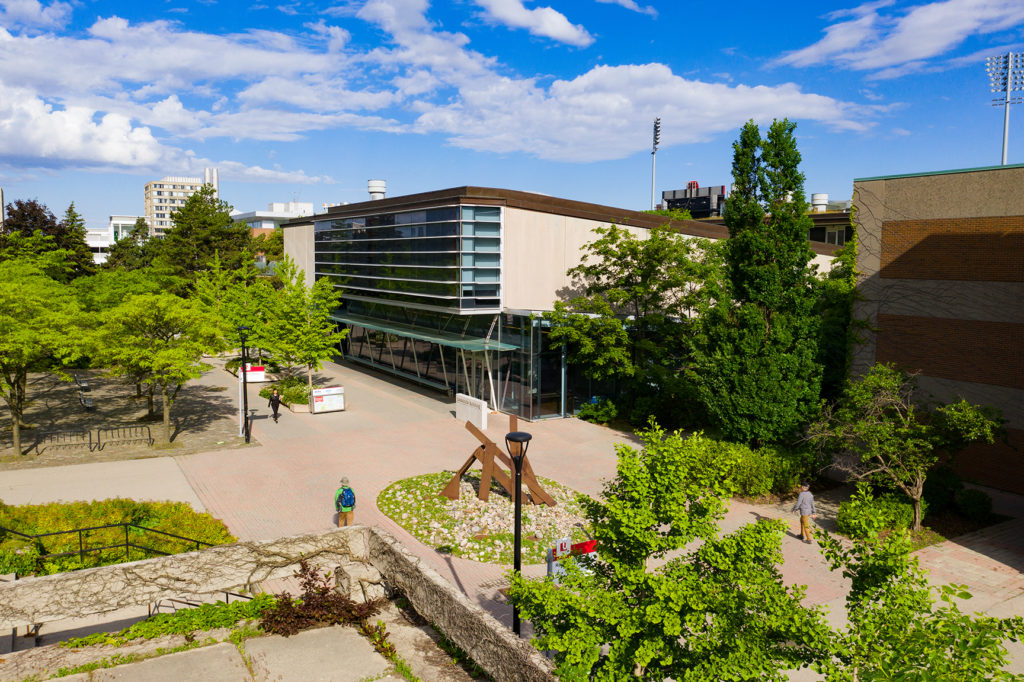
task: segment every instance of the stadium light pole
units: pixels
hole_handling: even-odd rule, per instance
[[[1009,52],[1007,54],[986,58],[986,66],[990,81],[991,93],[1001,93],[1002,97],[995,98],[992,102],[993,106],[1004,106],[1004,123],[1001,165],[1007,165],[1009,111],[1011,103],[1021,104],[1024,99],[1021,95],[1012,95],[1014,91],[1024,90],[1024,54]]]
[[[652,160],[652,174],[651,197],[651,210],[655,210],[656,205],[655,200],[656,193],[655,184],[655,159],[660,141],[661,127],[660,117],[654,118],[653,131]]]

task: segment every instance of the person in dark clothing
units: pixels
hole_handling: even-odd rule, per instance
[[[268,405],[272,410],[275,423],[277,423],[279,418],[279,410],[281,403],[281,398],[278,390],[274,388],[270,397]]]

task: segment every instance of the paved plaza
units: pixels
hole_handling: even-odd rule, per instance
[[[6,503],[40,502],[58,499],[98,499],[118,495],[140,499],[173,499],[187,501],[223,520],[238,539],[264,541],[284,536],[327,530],[334,525],[333,496],[340,476],[348,476],[357,495],[356,522],[383,527],[502,623],[511,621],[511,610],[498,595],[507,566],[484,564],[441,554],[422,544],[377,510],[374,499],[390,483],[413,475],[457,469],[479,443],[455,418],[452,399],[349,366],[328,365],[322,374],[325,383],[346,386],[346,411],[317,415],[283,412],[278,424],[269,418],[270,410],[258,395],[259,385],[249,386],[249,404],[254,412],[252,446],[171,457],[3,472],[0,496]],[[1018,496],[997,495],[997,510],[1018,518],[917,552],[921,562],[937,582],[966,583],[975,598],[966,604],[967,609],[1001,616],[1024,613],[1024,504]],[[520,422],[519,428],[533,433],[529,456],[536,473],[596,497],[604,480],[615,476],[616,443],[633,441],[630,435],[574,419]],[[842,618],[841,608],[848,584],[838,573],[829,571],[816,546],[801,543],[794,534],[783,541],[783,578],[788,582],[808,585],[808,601],[828,605],[836,618]],[[797,519],[785,507],[734,502],[722,526],[728,531],[762,516],[786,518],[795,532]],[[507,416],[491,414],[486,434],[501,445],[508,426]],[[236,379],[218,368],[204,375],[202,384],[232,388]],[[1024,672],[1024,659],[1018,646],[1015,650],[1015,670]],[[528,574],[543,575],[543,565],[527,566]]]

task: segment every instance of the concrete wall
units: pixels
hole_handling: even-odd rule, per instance
[[[245,589],[253,591],[262,580],[292,575],[302,559],[329,569],[337,576],[338,589],[357,601],[385,597],[385,585],[401,590],[418,613],[432,623],[470,655],[493,679],[502,681],[547,682],[553,679],[550,661],[475,604],[407,550],[393,537],[380,529],[358,526],[323,533],[288,537],[265,543],[241,543],[214,547],[190,553],[47,576],[0,583],[0,627],[12,628],[108,612],[167,599]]]
[[[858,262],[860,299],[855,305],[854,316],[869,323],[862,342],[854,348],[852,372],[858,376],[876,362],[891,362],[920,375],[918,385],[935,399],[946,401],[962,398],[1000,408],[1007,423],[1008,441],[987,447],[973,446],[958,459],[964,475],[992,487],[1024,493],[1024,166],[909,177],[885,178],[854,182],[854,202],[859,249]]]
[[[580,263],[583,245],[595,239],[593,228],[609,225],[598,221],[514,208],[505,208],[503,250],[504,304],[507,309],[524,310],[550,310],[554,300],[571,295],[569,287],[571,283],[565,272]],[[646,237],[650,230],[634,227],[623,227],[638,237]]]
[[[285,254],[295,261],[296,265],[305,272],[306,285],[311,287],[314,282],[314,254],[313,225],[311,224],[285,227],[283,238]]]

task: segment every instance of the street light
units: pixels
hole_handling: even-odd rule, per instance
[[[505,438],[506,447],[513,462],[515,471],[514,490],[514,570],[517,575],[521,575],[521,500],[522,466],[532,435],[525,432],[516,431],[508,433]],[[513,633],[520,635],[520,623],[518,607],[513,603]],[[513,448],[513,443],[518,446]]]
[[[995,98],[992,102],[993,106],[1004,106],[1004,124],[1002,154],[1002,165],[1007,165],[1009,107],[1011,103],[1021,104],[1024,99],[1019,95],[1012,95],[1011,92],[1024,90],[1024,54],[1010,52],[1004,55],[990,57],[986,59],[987,71],[990,79],[991,93],[1001,93],[1003,97]]]
[[[251,328],[249,326],[241,325],[237,327],[241,342],[241,366],[242,388],[242,419],[240,425],[240,435],[244,435],[245,443],[250,443],[250,432],[248,416],[246,366],[247,362],[246,343],[247,335]]]

